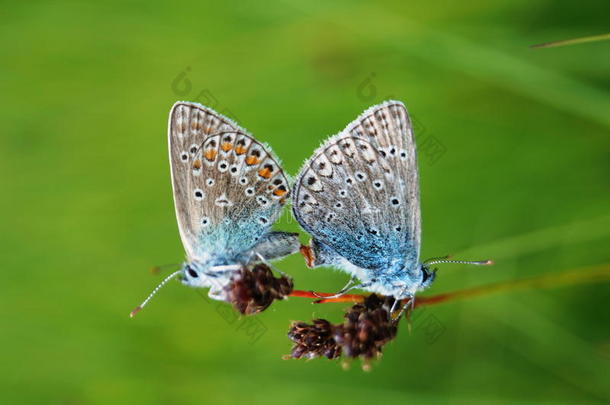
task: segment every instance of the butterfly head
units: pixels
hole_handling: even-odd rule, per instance
[[[422,277],[418,290],[422,290],[428,288],[434,280],[436,276],[436,269],[431,269],[425,264],[421,264],[420,266],[420,270]]]
[[[206,288],[219,291],[223,289],[229,282],[234,271],[241,267],[237,265],[213,265],[205,264],[195,261],[191,261],[183,263],[180,275],[180,280],[183,284],[191,287]]]
[[[208,277],[206,277],[202,267],[198,264],[194,262],[185,262],[182,266],[180,276],[179,278],[182,284],[193,287],[210,287]]]
[[[386,287],[384,292],[379,291],[385,295],[393,296],[398,299],[402,299],[412,297],[416,293],[429,287],[433,281],[435,277],[436,270],[432,270],[424,264],[419,264],[415,269],[411,268],[403,269],[395,274],[390,278],[386,280],[378,280],[387,287]]]

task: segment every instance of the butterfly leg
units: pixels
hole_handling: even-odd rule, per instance
[[[398,315],[394,318],[396,322],[399,322],[404,313],[408,310],[408,318],[407,316],[409,333],[411,333],[412,325],[412,321],[410,316],[415,307],[415,296],[410,296],[408,302],[402,305],[402,300],[396,299],[391,308],[390,313],[391,318],[399,302],[401,302],[402,306]]]
[[[353,285],[354,283],[357,279],[356,277],[352,276],[348,281],[345,286],[338,291],[338,292],[333,295],[329,296],[324,296],[320,295],[315,292],[311,292],[316,296],[320,298],[329,299],[337,298],[343,295],[350,290],[356,288],[360,286],[360,284]]]
[[[274,270],[282,276],[287,277],[285,278],[290,278],[290,276],[276,267],[266,260],[264,256],[257,252],[254,252],[254,253],[261,261],[263,263],[269,267],[270,268]]]
[[[298,233],[293,233],[277,231],[272,231],[263,236],[252,249],[251,254],[253,251],[255,256],[259,255],[263,257],[267,260],[272,260],[282,258],[298,251],[300,245]]]

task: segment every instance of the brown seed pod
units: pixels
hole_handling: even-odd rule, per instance
[[[249,315],[261,312],[270,306],[273,301],[283,299],[291,293],[293,288],[293,280],[282,275],[278,278],[274,277],[273,273],[267,265],[263,264],[257,264],[251,269],[244,267],[233,276],[230,283],[225,288],[226,296],[226,300],[232,304],[236,310],[243,314]]]
[[[337,345],[333,338],[335,326],[326,320],[322,319],[315,319],[311,325],[303,322],[293,322],[287,336],[295,343],[291,351],[290,357],[298,359],[303,358],[311,359],[317,357],[325,357],[329,359],[338,358],[341,354],[341,347]]]
[[[395,299],[371,294],[363,303],[352,306],[344,315],[345,321],[341,324],[334,325],[323,319],[315,319],[312,324],[301,322],[293,322],[287,336],[294,342],[289,358],[306,358],[325,357],[333,359],[343,355],[350,358],[362,358],[365,362],[364,367],[367,368],[369,360],[380,356],[384,345],[396,337],[397,329],[397,322],[391,318],[390,312]]]
[[[372,294],[367,297],[363,303],[354,305],[344,316],[345,320],[343,324],[335,328],[334,340],[342,347],[345,356],[353,358],[360,357],[367,359],[375,358],[381,355],[383,346],[396,337],[397,329],[397,323],[390,316],[390,312],[394,299],[390,297],[382,297]]]

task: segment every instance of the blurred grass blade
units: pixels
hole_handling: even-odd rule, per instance
[[[564,46],[571,45],[593,42],[605,40],[610,40],[610,33],[606,33],[608,34],[604,34],[582,37],[565,40],[553,41],[539,44],[531,45],[530,48],[547,48]]]
[[[416,306],[437,304],[457,299],[472,298],[502,292],[509,292],[530,289],[553,288],[563,286],[602,282],[610,282],[610,264],[606,264],[562,272],[552,273],[524,279],[513,280],[461,290],[448,293],[425,297],[419,297],[416,302]]]
[[[486,244],[477,246],[458,253],[462,257],[474,256],[482,252],[493,258],[496,262],[502,259],[513,258],[561,245],[573,245],[592,241],[605,238],[610,236],[610,216],[603,216],[535,230],[522,234],[493,241]]]

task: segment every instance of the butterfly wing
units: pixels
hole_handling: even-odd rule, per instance
[[[417,263],[419,256],[420,232],[419,189],[414,140],[406,109],[402,103],[391,101],[372,107],[315,151],[313,157],[304,165],[297,179],[293,193],[295,217],[307,232],[317,241],[327,246],[356,266],[369,269],[403,268],[408,263]]]
[[[177,102],[170,111],[169,126],[169,147],[174,199],[181,238],[189,259],[207,260],[210,256],[217,257],[234,258],[252,248],[269,229],[279,214],[288,196],[288,183],[278,161],[267,148],[233,122],[212,110],[195,103]]]
[[[416,146],[411,122],[405,105],[401,101],[390,100],[375,106],[372,106],[347,126],[343,132],[348,133],[355,137],[363,137],[377,147],[380,154],[394,170],[394,174],[398,186],[397,195],[402,195],[402,201],[400,209],[401,219],[412,243],[416,247],[418,259],[421,242],[421,222],[420,199]]]

